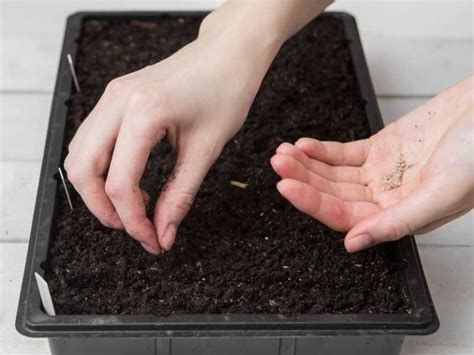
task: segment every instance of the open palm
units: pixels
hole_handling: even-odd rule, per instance
[[[371,138],[348,143],[324,142],[309,138],[302,138],[294,144],[284,143],[278,147],[271,161],[273,168],[282,179],[277,186],[279,192],[297,208],[336,230],[349,232],[344,243],[348,251],[354,252],[385,241],[398,239],[410,233],[425,233],[469,211],[473,205],[474,165],[472,153],[473,103],[473,78],[469,78],[436,97],[382,130]]]

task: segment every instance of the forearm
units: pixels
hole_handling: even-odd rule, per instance
[[[222,6],[209,15],[203,23],[203,27],[213,27],[221,31],[229,32],[234,30],[239,32],[241,37],[251,37],[255,38],[259,41],[280,43],[280,45],[294,34],[331,4],[334,0],[229,0]]]
[[[221,43],[222,51],[222,60],[232,57],[234,63],[240,63],[236,69],[242,74],[251,76],[254,88],[258,89],[260,82],[281,46],[284,42],[325,9],[334,0],[230,0],[206,17],[201,25],[198,39],[202,42],[208,41]]]

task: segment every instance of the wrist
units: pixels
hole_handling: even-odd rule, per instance
[[[230,29],[238,32],[244,37],[258,37],[258,42],[273,43],[280,46],[289,38],[320,13],[335,0],[271,0],[267,1],[263,0],[256,1],[252,0],[228,0],[225,4],[208,15],[204,20],[201,27],[203,33],[213,29],[219,31],[226,31]]]
[[[235,6],[232,0],[208,15],[201,24],[197,41],[206,47],[213,49],[215,55],[231,77],[237,73],[245,92],[253,99],[271,63],[285,40],[281,34],[270,25],[262,24],[258,29],[253,16],[249,15],[247,6]]]
[[[238,49],[253,56],[260,55],[269,56],[272,60],[286,39],[283,33],[275,23],[265,16],[257,21],[254,19],[260,17],[256,10],[261,11],[261,6],[252,6],[258,4],[245,1],[228,1],[224,5],[212,12],[202,21],[199,32],[198,39],[202,39],[212,41],[217,41],[221,40]]]

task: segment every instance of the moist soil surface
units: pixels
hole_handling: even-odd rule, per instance
[[[242,129],[226,146],[223,153],[209,173],[196,197],[193,208],[179,229],[177,240],[171,251],[159,256],[152,256],[124,232],[106,229],[94,217],[71,187],[74,210],[70,211],[63,188],[59,185],[53,236],[47,260],[43,265],[53,296],[56,312],[60,314],[149,314],[165,316],[173,314],[228,313],[274,313],[292,316],[307,313],[411,313],[411,303],[402,280],[403,267],[396,259],[394,245],[383,245],[350,256],[343,247],[344,234],[336,232],[296,210],[278,194],[274,184],[279,180],[268,163],[278,145],[285,141],[293,142],[304,135],[326,140],[346,141],[368,137],[369,130],[342,23],[339,19],[325,14],[312,22],[283,46],[266,76]],[[108,82],[114,78],[162,60],[196,37],[201,19],[197,17],[164,17],[156,20],[86,20],[79,40],[76,69],[83,94],[73,93],[67,103],[69,107],[63,153],[78,127],[97,102]],[[153,150],[141,185],[155,201],[173,167],[176,158],[168,143],[162,143]],[[245,189],[230,181],[248,184]]]

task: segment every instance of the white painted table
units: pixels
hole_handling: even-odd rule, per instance
[[[14,321],[31,223],[50,106],[66,16],[78,10],[183,9],[212,9],[221,1],[59,1],[0,1],[1,46],[0,99],[0,125],[1,137],[0,168],[1,172],[0,241],[0,354],[49,354],[46,341],[19,336],[14,329]],[[390,122],[452,84],[473,73],[473,10],[471,1],[341,1],[330,8],[346,10],[356,15],[384,120]],[[415,354],[446,355],[474,354],[474,343],[473,216],[472,213],[426,236],[417,237],[424,268],[442,326],[436,334],[424,337],[408,337],[403,348],[403,355]]]

